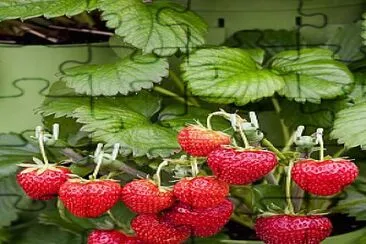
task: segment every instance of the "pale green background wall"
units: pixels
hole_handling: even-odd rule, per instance
[[[59,65],[68,60],[85,61],[88,57],[88,47],[66,46],[59,47],[51,46],[45,47],[39,46],[11,47],[0,44],[0,132],[19,132],[26,129],[31,129],[40,123],[40,117],[33,115],[33,109],[41,104],[43,97],[38,92],[46,85],[42,78],[51,82],[56,80],[55,73],[59,73]],[[297,10],[298,0],[192,0],[192,8],[205,18],[211,28],[207,38],[210,44],[220,44],[227,37],[239,30],[256,28],[291,29],[295,28],[295,18],[298,14]],[[350,23],[361,16],[364,0],[304,0],[304,13],[311,13],[319,12],[327,15],[329,24],[326,29],[302,28],[301,34],[319,38],[319,41],[334,26],[338,24]],[[93,47],[92,52],[92,62],[97,63],[114,60],[115,56],[109,48]],[[23,78],[35,78],[31,80],[24,80],[18,83],[25,92],[23,96],[15,98],[1,98],[3,97],[20,93],[11,83],[16,80]],[[319,17],[304,17],[304,23],[321,24],[323,19]],[[225,18],[225,28],[217,28],[218,18]]]

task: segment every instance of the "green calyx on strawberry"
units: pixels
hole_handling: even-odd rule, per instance
[[[137,237],[143,241],[147,243],[154,244],[178,244],[182,243],[189,238],[190,234],[190,229],[186,226],[179,226],[174,224],[174,223],[164,216],[159,215],[155,214],[142,214],[135,217],[131,222],[131,227],[135,232]]]
[[[89,235],[87,240],[87,244],[142,244],[143,242],[136,237],[132,236],[129,236],[120,231],[116,230],[93,230]]]
[[[272,171],[276,166],[278,162],[276,156],[273,152],[260,149],[249,149],[230,147],[221,147],[211,152],[208,156],[207,163],[217,178],[231,184],[243,185],[248,184],[260,179]]]
[[[218,148],[222,145],[228,145],[232,142],[230,136],[222,132],[206,128],[201,125],[189,125],[181,130],[178,135],[178,141],[183,150],[189,154],[193,156],[200,156],[205,157],[212,151]]]
[[[211,176],[197,176],[199,177],[185,178],[181,179],[174,187],[174,194],[181,202],[189,205],[195,208],[208,208],[217,206],[225,200],[229,193],[229,185],[225,182],[215,178]]]
[[[225,200],[216,206],[211,208],[194,208],[188,205],[181,202],[178,203],[170,209],[164,214],[166,218],[176,225],[181,226],[186,226],[190,227],[193,235],[201,237],[208,237],[218,233],[229,220],[231,215],[233,212],[233,205],[230,200],[225,199]]]
[[[62,202],[67,209],[74,215],[78,217],[91,218],[99,217],[104,213],[110,209],[116,204],[120,197],[121,186],[115,181],[110,179],[100,180],[70,179],[62,185],[59,191],[59,197]]]
[[[122,188],[121,193],[121,199],[126,205],[129,208],[136,213],[157,213],[163,210],[172,206],[175,201],[174,195],[172,191],[163,189],[156,184],[152,181],[147,179],[141,179],[139,180],[135,180],[128,183]]]
[[[327,217],[315,215],[316,216],[307,216],[285,215],[275,215],[268,217],[260,217],[256,220],[255,225],[255,229],[257,236],[267,244],[288,244],[299,243],[318,244],[330,235],[332,230],[332,226],[331,222]]]
[[[301,160],[296,163],[292,169],[292,178],[296,183],[299,187],[306,191],[315,195],[326,196],[332,195],[336,194],[340,192],[347,186],[351,184],[357,177],[359,173],[358,167],[350,160],[345,159],[341,158],[334,158],[336,159],[315,160],[311,159],[307,159]]]

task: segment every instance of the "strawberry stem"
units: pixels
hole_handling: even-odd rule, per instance
[[[160,163],[157,169],[156,174],[157,184],[160,189],[161,186],[161,172],[162,168],[168,165],[168,161],[166,160],[165,160],[161,163]]]
[[[96,179],[102,163],[103,161],[104,152],[102,150],[97,156],[97,164],[92,175],[92,179]]]
[[[286,183],[286,192],[287,206],[290,213],[290,214],[294,214],[294,209],[291,197],[291,173],[294,163],[292,159],[289,163],[287,174]]]
[[[248,141],[247,137],[246,137],[244,132],[240,125],[238,126],[239,128],[239,132],[244,144],[244,148],[246,149],[250,148],[250,145]]]
[[[42,130],[39,131],[38,139],[40,151],[42,155],[44,163],[45,163],[44,168],[47,168],[49,164],[49,162],[45,152],[44,143],[44,134]]]
[[[210,130],[212,130],[211,120],[213,116],[221,116],[225,118],[229,117],[228,116],[228,112],[227,114],[226,112],[222,110],[220,111],[214,112],[209,114],[207,118],[207,128]]]
[[[194,157],[193,158],[191,161],[192,176],[194,177],[198,175],[199,171],[197,163],[197,159],[198,158]]]
[[[322,128],[318,128],[316,132],[317,142],[318,142],[320,147],[319,156],[320,161],[323,161],[324,159],[324,147],[323,134],[323,130]]]

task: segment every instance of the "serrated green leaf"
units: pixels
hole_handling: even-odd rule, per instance
[[[365,101],[366,101],[366,73],[360,72],[356,73],[354,73],[355,84],[350,94],[348,94],[348,97],[355,103],[359,103]]]
[[[88,99],[84,99],[61,97],[48,98],[43,106],[38,109],[38,112],[45,115],[55,114],[55,116],[69,116],[77,119],[77,122],[83,124],[82,131],[86,131],[91,133],[93,140],[100,141],[104,141],[109,144],[120,143],[123,150],[127,154],[131,153],[135,156],[142,156],[146,155],[150,157],[167,156],[180,148],[176,140],[176,132],[151,122],[150,118],[160,109],[161,99],[147,92],[142,91],[138,95],[119,97],[94,97],[91,104]]]
[[[351,107],[344,109],[337,113],[333,131],[331,133],[331,138],[338,139],[338,143],[341,143],[345,145],[345,147],[350,148],[354,147],[361,146],[362,150],[366,148],[366,126],[365,128],[366,120],[366,102],[362,102]]]
[[[119,93],[126,95],[131,92],[137,92],[143,89],[151,89],[155,83],[160,83],[163,77],[168,76],[168,69],[169,65],[166,59],[161,58],[151,55],[134,55],[123,58],[112,64],[86,65],[82,65],[64,70],[62,77],[62,79],[66,81],[67,86],[73,88],[77,93],[95,96],[101,95],[112,96]]]
[[[215,49],[201,49],[191,55],[182,65],[184,79],[188,84],[188,88],[193,94],[198,96],[202,99],[211,102],[227,104],[232,103],[239,105],[243,105],[250,102],[256,101],[262,98],[271,96],[283,87],[284,83],[281,77],[269,72],[271,71],[260,68],[252,57],[254,53],[243,50],[232,48],[217,48]]]
[[[20,19],[25,19],[40,16],[45,16],[46,18],[50,18],[64,15],[71,16],[78,14],[84,11],[89,11],[95,9],[97,6],[97,0],[2,0],[0,3],[0,20],[22,18]]]
[[[140,49],[145,53],[155,53],[162,56],[171,55],[180,50],[185,53],[187,50],[204,44],[204,36],[207,31],[207,26],[201,18],[193,12],[178,4],[170,1],[156,0],[151,3],[145,3],[139,0],[101,0],[101,8],[103,12],[102,16],[107,22],[108,27],[114,29],[116,34],[124,38],[124,41]]]
[[[358,191],[352,186],[347,188],[344,192],[344,196],[345,198],[339,201],[335,207],[330,210],[333,212],[337,212],[346,213],[351,216],[356,217],[357,220],[362,221],[366,220],[366,195]]]
[[[46,244],[44,243],[51,244],[61,244],[82,243],[82,239],[80,235],[73,234],[63,231],[58,228],[54,226],[50,226],[38,224],[36,224],[23,231],[17,231],[13,236],[15,237],[11,241],[12,244]]]
[[[302,49],[299,51],[284,51],[274,56],[271,63],[271,68],[276,72],[282,75],[285,82],[285,87],[278,93],[290,99],[299,102],[303,102],[307,101],[315,103],[320,103],[321,99],[331,99],[346,93],[353,81],[353,76],[345,65],[333,59],[333,55],[332,51],[325,49],[316,48],[312,49]]]
[[[25,161],[31,161],[33,156],[39,156],[39,149],[33,145],[24,140],[20,135],[13,133],[7,134],[0,134],[0,179],[8,176],[16,172],[17,168],[18,170],[17,164],[22,163]]]
[[[0,222],[0,227],[9,226],[12,222],[18,218],[18,214],[20,211],[20,209],[26,206],[31,202],[26,196],[16,182],[14,175],[0,179],[0,217],[1,215]]]

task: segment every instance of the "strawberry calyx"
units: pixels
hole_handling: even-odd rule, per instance
[[[111,179],[85,179],[77,175],[73,174],[69,174],[67,175],[71,177],[68,181],[69,181],[69,182],[85,184],[93,182],[104,182],[108,181],[113,182],[119,182],[119,180]]]
[[[36,158],[33,158],[33,160],[35,163],[36,164],[29,163],[25,163],[17,164],[17,166],[27,168],[23,170],[19,173],[23,174],[31,172],[36,171],[36,174],[39,175],[43,173],[47,170],[56,171],[60,172],[63,171],[59,168],[66,168],[68,167],[60,166],[57,164],[45,164],[40,160]],[[42,163],[42,164],[40,163],[41,161]]]

